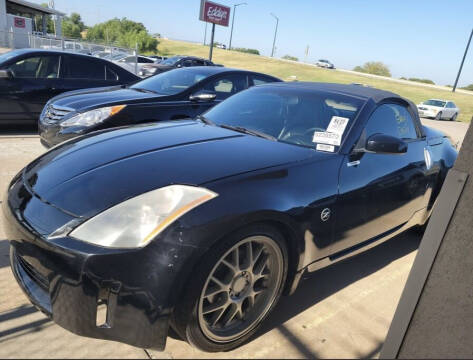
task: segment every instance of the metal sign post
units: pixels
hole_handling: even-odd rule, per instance
[[[213,50],[214,44],[215,24],[215,23],[213,23],[212,26],[211,34],[211,38],[209,54],[209,60],[212,61]]]
[[[473,35],[473,31],[472,29],[467,45],[460,67],[452,92],[455,92],[456,89],[458,84],[459,79],[461,74],[465,59],[467,55],[469,48]]]

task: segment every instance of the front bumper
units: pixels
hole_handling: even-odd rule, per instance
[[[5,230],[10,243],[10,261],[13,272],[18,283],[33,304],[60,326],[76,334],[89,337],[123,342],[137,347],[164,350],[169,326],[169,321],[182,281],[184,261],[192,256],[195,248],[175,245],[172,234],[165,240],[155,241],[143,249],[133,250],[106,249],[84,243],[72,238],[63,238],[48,240],[38,225],[42,220],[41,215],[31,222],[29,212],[48,214],[48,218],[54,218],[56,213],[60,211],[32,196],[25,193],[25,187],[18,183],[10,188],[8,200],[3,203],[3,212],[5,219]],[[173,263],[174,259],[179,259],[179,263]]]
[[[38,127],[40,138],[41,143],[45,148],[50,148],[68,140],[84,134],[85,130],[82,128],[74,129],[71,131],[69,130],[65,132],[63,130],[58,124],[45,124],[40,121]]]
[[[437,116],[438,112],[439,111],[431,110],[424,110],[418,109],[419,116],[422,117],[431,118],[435,118]]]

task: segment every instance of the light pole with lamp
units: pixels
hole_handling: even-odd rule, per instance
[[[228,50],[231,50],[232,40],[233,31],[234,23],[236,8],[237,6],[244,5],[249,5],[246,2],[244,3],[235,4],[234,7],[232,19],[232,23],[231,30],[230,38]]]
[[[269,14],[274,17],[276,20],[276,25],[274,37],[272,50],[271,57],[275,56],[274,55],[276,39],[278,27],[279,19],[277,16],[272,13]]]

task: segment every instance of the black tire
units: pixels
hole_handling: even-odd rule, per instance
[[[459,114],[455,113],[450,120],[452,121],[456,121],[458,115]]]
[[[172,328],[184,339],[193,346],[201,350],[208,352],[219,352],[231,350],[243,344],[257,331],[261,324],[268,316],[274,308],[280,297],[286,282],[288,270],[288,255],[287,248],[283,236],[274,228],[265,224],[257,224],[242,229],[228,236],[207,252],[198,266],[194,269],[192,278],[187,283],[184,294],[180,297],[183,300],[175,307],[171,321]],[[227,252],[246,239],[252,238],[256,236],[261,236],[271,239],[280,250],[283,258],[282,277],[278,283],[274,298],[262,317],[242,334],[230,341],[225,341],[219,342],[212,339],[202,330],[199,320],[199,311],[201,304],[201,297],[208,284],[208,278],[213,275],[224,257],[226,260]],[[254,300],[253,306],[258,300]]]
[[[435,120],[441,120],[442,116],[442,112],[440,112],[436,115]]]

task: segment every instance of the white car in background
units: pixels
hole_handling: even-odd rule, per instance
[[[453,101],[448,100],[430,99],[417,105],[419,116],[422,117],[433,118],[437,120],[447,119],[448,120],[455,121],[460,113],[460,110]]]
[[[316,66],[324,68],[333,69],[335,68],[334,64],[329,61],[330,60],[323,59],[319,59],[315,64]]]
[[[113,61],[113,62],[129,71],[133,73],[137,70],[137,75],[141,76],[142,72],[141,71],[141,67],[145,64],[150,64],[159,63],[159,60],[152,58],[144,56],[139,55],[135,57],[134,55],[126,55],[118,60],[115,59],[111,61]],[[135,63],[137,59],[137,66],[135,69]]]

